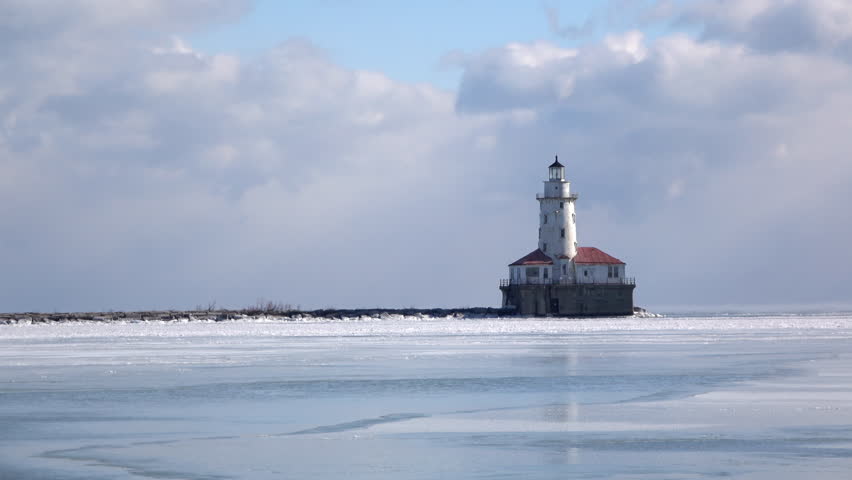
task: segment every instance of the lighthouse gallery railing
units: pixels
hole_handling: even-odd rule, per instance
[[[547,199],[566,199],[577,200],[580,194],[571,192],[573,193],[569,193],[567,197],[563,197],[560,195],[555,195],[536,193],[536,200]]]

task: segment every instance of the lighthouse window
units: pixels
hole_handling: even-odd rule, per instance
[[[559,202],[561,203],[559,205],[560,209],[564,208],[564,202]]]
[[[538,267],[527,267],[526,270],[526,277],[529,278],[537,278],[539,275],[539,271]]]
[[[565,238],[565,230],[563,227],[561,230],[561,238]]]
[[[543,243],[542,251],[545,252],[547,251],[547,243]]]
[[[588,273],[589,273],[587,269],[584,269],[584,276],[587,277],[588,277]]]
[[[566,266],[564,263],[562,266],[562,273],[564,274],[568,273],[566,271]]]
[[[613,276],[613,268],[612,266],[608,266],[608,278],[612,278]]]
[[[545,213],[544,218],[544,219],[543,223],[546,224],[548,223],[548,217]]]
[[[572,223],[576,223],[575,215],[576,214],[572,213]]]
[[[544,279],[548,279],[549,277],[549,271],[546,267],[543,271],[543,277]]]

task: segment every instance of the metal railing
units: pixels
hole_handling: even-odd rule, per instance
[[[499,286],[504,287],[512,285],[635,285],[635,277],[624,277],[608,278],[603,280],[581,277],[579,278],[543,279],[500,279]]]
[[[565,197],[553,195],[537,193],[535,198],[539,200],[544,199],[564,199],[577,200],[579,196],[578,193],[572,193]]]

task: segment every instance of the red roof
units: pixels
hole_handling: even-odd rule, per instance
[[[624,262],[606,253],[602,250],[594,247],[577,247],[577,255],[574,256],[574,263],[605,265],[624,265]]]
[[[597,248],[593,247],[577,247],[577,255],[573,259],[574,263],[579,264],[625,264],[620,260],[611,256]],[[566,258],[568,257],[562,256],[559,258]]]
[[[510,264],[509,266],[532,265],[552,265],[553,263],[552,259],[539,249],[537,249],[532,252],[518,260]]]

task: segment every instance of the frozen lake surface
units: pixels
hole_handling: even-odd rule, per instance
[[[370,318],[336,321],[252,321],[178,323],[2,325],[0,333],[0,479],[313,479],[554,478],[687,479],[728,477],[742,479],[852,479],[852,315],[777,315],[773,316],[575,320]]]

